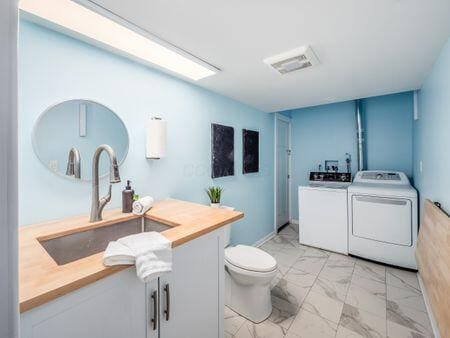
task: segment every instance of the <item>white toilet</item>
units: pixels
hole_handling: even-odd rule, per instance
[[[277,273],[277,265],[276,261],[272,256],[258,248],[242,245],[236,245],[238,246],[225,248],[225,304],[230,308],[237,313],[253,322],[258,323],[263,321],[269,317],[272,311],[272,306],[270,292],[271,283]]]

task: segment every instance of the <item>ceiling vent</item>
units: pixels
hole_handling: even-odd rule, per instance
[[[302,69],[309,68],[318,64],[319,62],[311,47],[307,46],[303,46],[265,59],[263,61],[282,75],[285,74]]]

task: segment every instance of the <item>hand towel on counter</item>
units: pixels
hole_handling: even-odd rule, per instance
[[[142,215],[146,213],[153,205],[154,201],[152,197],[148,196],[144,196],[146,197],[141,198],[134,202],[133,203],[133,214],[138,215]]]
[[[105,266],[124,265],[134,265],[136,260],[135,256],[130,248],[122,244],[115,241],[111,241],[113,242],[109,242],[108,246],[105,251],[103,257],[103,262]]]
[[[155,232],[145,232],[124,237],[118,240],[119,243],[127,247],[132,251],[136,258],[136,271],[138,276],[143,282],[147,282],[164,274],[172,270],[172,255],[171,242],[159,233]]]
[[[139,255],[143,255],[152,252],[166,249],[171,251],[171,242],[164,236],[157,232],[144,232],[140,233],[131,235],[118,239],[117,242],[121,243],[131,249],[137,259]]]

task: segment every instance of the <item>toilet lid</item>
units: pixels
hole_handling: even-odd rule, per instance
[[[225,251],[225,259],[233,265],[246,270],[258,272],[267,272],[272,271],[276,268],[277,264],[275,259],[269,254],[265,252],[260,249],[254,247],[242,245],[236,245],[238,246],[227,248]]]

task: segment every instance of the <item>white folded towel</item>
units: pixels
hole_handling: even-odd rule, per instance
[[[172,255],[171,242],[159,233],[155,232],[145,232],[128,236],[127,236],[118,240],[119,243],[129,248],[136,258],[136,268],[137,276],[145,283],[162,275],[172,270]]]
[[[118,242],[112,241],[108,245],[104,253],[103,258],[103,262],[105,266],[124,265],[131,265],[135,264],[135,256],[130,248]]]
[[[153,205],[154,201],[152,197],[148,196],[144,196],[146,197],[141,198],[134,202],[132,207],[133,209],[133,214],[138,215],[142,215],[148,211]]]
[[[126,246],[131,249],[137,259],[139,255],[144,255],[148,253],[153,252],[160,250],[171,249],[171,242],[164,236],[157,232],[144,232],[140,233],[131,235],[118,239],[117,243],[118,242]]]

